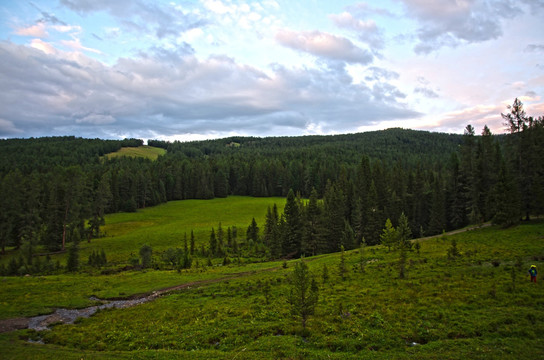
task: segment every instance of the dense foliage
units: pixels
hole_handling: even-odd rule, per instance
[[[542,214],[544,204],[544,166],[539,158],[544,142],[544,119],[527,117],[519,100],[503,115],[512,134],[496,137],[485,126],[480,137],[469,124],[462,136],[398,129],[349,135],[258,138],[241,137],[184,143],[150,140],[149,145],[166,149],[167,153],[156,160],[129,157],[103,158],[104,154],[124,147],[143,145],[141,140],[91,140],[72,137],[0,140],[0,193],[3,200],[0,206],[0,246],[26,247],[30,255],[36,245],[42,244],[50,251],[65,250],[67,242],[99,236],[105,213],[134,211],[171,200],[208,199],[232,195],[271,196],[288,196],[285,212],[271,211],[272,219],[264,230],[263,239],[272,257],[314,254],[355,248],[364,237],[368,244],[377,244],[387,218],[396,227],[403,212],[408,221],[410,233],[416,237],[435,234],[469,224],[492,220],[500,224],[509,225],[533,214]]]

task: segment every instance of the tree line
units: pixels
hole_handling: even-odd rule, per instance
[[[136,210],[172,200],[203,199],[233,195],[268,196],[288,196],[285,210],[271,208],[261,237],[273,256],[294,256],[334,251],[356,247],[364,239],[369,244],[378,243],[386,220],[397,226],[402,213],[408,219],[411,233],[416,237],[435,234],[469,224],[492,220],[509,226],[524,218],[542,213],[544,201],[544,171],[540,156],[544,142],[543,118],[527,117],[518,99],[503,116],[510,133],[506,135],[493,135],[486,126],[478,137],[473,126],[467,125],[464,135],[444,134],[398,129],[348,135],[260,138],[240,137],[184,143],[149,140],[148,145],[165,148],[168,152],[155,161],[126,157],[109,159],[102,156],[123,146],[138,146],[144,143],[138,139],[114,140],[86,139],[72,137],[0,140],[0,193],[3,200],[0,204],[0,245],[3,252],[6,246],[43,245],[50,251],[64,250],[67,242],[86,240],[99,236],[105,213]]]

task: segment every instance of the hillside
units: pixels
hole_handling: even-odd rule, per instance
[[[543,266],[544,223],[539,221],[504,230],[490,227],[422,241],[419,250],[408,251],[403,279],[399,277],[399,251],[389,251],[384,246],[373,246],[344,253],[345,271],[339,271],[342,256],[338,253],[304,259],[319,287],[319,299],[314,314],[309,317],[307,330],[303,331],[298,318],[291,315],[287,299],[292,286],[289,279],[298,260],[289,261],[286,269],[279,263],[264,263],[249,268],[232,265],[194,268],[177,273],[173,271],[152,271],[90,277],[83,274],[5,279],[2,304],[6,304],[7,296],[20,314],[30,314],[24,309],[38,301],[56,306],[84,306],[91,294],[105,297],[147,292],[184,283],[193,285],[131,308],[106,310],[72,325],[59,325],[39,334],[31,330],[0,334],[0,343],[7,358],[118,358],[273,359],[304,358],[308,359],[409,358],[432,359],[500,358],[505,359],[538,358],[544,353],[544,348],[538,337],[544,330],[542,292],[542,282],[531,284],[525,272],[531,263]],[[27,337],[44,341],[45,345],[24,343]],[[30,288],[38,297],[28,296]],[[457,252],[451,252],[454,239]],[[219,281],[203,283],[206,279]]]
[[[0,249],[1,253],[26,246],[42,246],[49,252],[64,251],[74,239],[100,237],[106,214],[135,211],[176,200],[225,198],[229,196],[287,197],[291,192],[294,198],[320,199],[323,208],[317,208],[310,223],[315,229],[306,229],[301,222],[298,231],[292,223],[292,246],[270,249],[274,257],[324,253],[338,250],[344,235],[349,236],[347,250],[364,238],[368,244],[380,243],[380,233],[388,218],[396,227],[402,214],[407,218],[412,236],[432,235],[477,223],[490,221],[506,226],[517,224],[522,215],[526,219],[544,212],[544,189],[543,164],[535,154],[541,153],[543,130],[541,121],[530,121],[519,133],[496,137],[486,127],[479,137],[469,124],[462,136],[401,129],[392,129],[367,133],[327,136],[253,138],[235,137],[224,139],[183,143],[150,140],[146,151],[159,148],[168,152],[155,160],[145,157],[117,156],[100,159],[103,154],[129,146],[132,152],[141,145],[141,140],[130,139],[121,141],[72,138],[17,139],[0,141],[0,176],[0,195],[4,200],[0,205]],[[34,272],[32,266],[21,261],[7,273]],[[303,247],[301,235],[309,230],[311,234]]]
[[[126,156],[129,157],[139,157],[148,159],[153,160],[157,160],[158,157],[165,154],[167,150],[150,146],[140,146],[136,147],[123,147],[115,152],[113,152],[103,155],[109,159],[113,158]]]

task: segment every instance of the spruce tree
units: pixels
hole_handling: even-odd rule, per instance
[[[411,249],[412,245],[411,240],[412,235],[410,227],[406,216],[403,211],[400,216],[398,221],[398,225],[396,229],[398,237],[399,246],[407,249]]]
[[[301,319],[302,328],[306,330],[306,325],[308,317],[314,314],[316,305],[318,301],[318,291],[317,284],[313,280],[310,274],[308,267],[302,258],[296,265],[291,276],[291,287],[287,302],[291,305],[291,314]]]
[[[252,218],[252,222],[251,223],[248,227],[246,234],[246,236],[248,243],[252,242],[254,243],[258,242],[259,238],[259,228],[255,219],[256,218]]]
[[[446,214],[445,197],[441,182],[441,179],[438,175],[435,179],[433,186],[432,200],[432,204],[428,229],[429,234],[433,235],[441,233],[442,231],[446,229]],[[473,207],[473,211],[477,211],[477,207]]]
[[[302,223],[300,213],[299,205],[295,197],[293,190],[291,189],[288,193],[283,215],[285,222],[283,227],[283,236],[282,251],[284,256],[291,257],[296,257],[300,254],[302,235]]]
[[[209,240],[209,248],[210,256],[215,256],[215,255],[217,252],[217,241],[214,228],[212,227]]]
[[[344,248],[349,250],[354,248],[355,240],[355,233],[347,220],[345,218],[344,223],[344,229],[342,233],[342,237],[341,244]]]
[[[391,220],[388,218],[385,223],[385,227],[383,228],[382,233],[380,236],[381,241],[382,245],[386,246],[388,247],[388,251],[397,243],[398,235],[396,230],[392,225]]]
[[[67,270],[70,272],[74,272],[78,271],[79,267],[79,245],[77,240],[73,241],[71,246],[68,251],[67,266]]]
[[[221,248],[221,250],[224,246],[224,230],[223,230],[221,222],[220,222],[218,226],[217,239],[218,248]]]
[[[521,214],[520,211],[520,205],[518,193],[515,186],[512,178],[507,170],[505,162],[502,160],[498,181],[495,192],[496,202],[496,212],[493,218],[493,223],[505,227],[507,227],[518,223]]]
[[[346,211],[343,192],[333,183],[328,183],[323,199],[323,224],[326,224],[323,230],[323,238],[324,252],[336,252],[340,250],[342,239],[342,235],[345,229],[345,215]]]

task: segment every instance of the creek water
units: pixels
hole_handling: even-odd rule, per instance
[[[79,318],[87,318],[93,315],[100,310],[112,308],[125,308],[141,304],[152,300],[157,297],[156,293],[136,299],[119,300],[105,301],[91,296],[90,300],[103,302],[102,304],[80,309],[66,309],[60,308],[55,310],[55,312],[51,314],[32,317],[28,319],[28,328],[38,331],[46,330],[53,324],[72,324]]]

